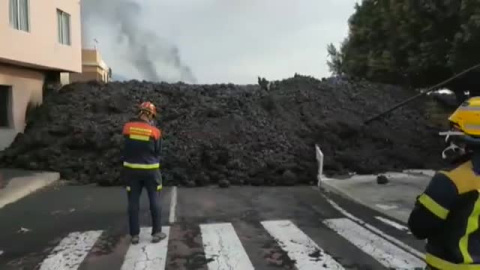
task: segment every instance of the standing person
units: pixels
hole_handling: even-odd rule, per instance
[[[123,177],[125,181],[128,197],[128,204],[129,226],[132,244],[138,244],[140,228],[139,221],[139,208],[141,192],[145,186],[149,199],[152,222],[152,242],[156,243],[167,237],[161,230],[161,200],[160,196],[162,188],[162,181],[160,169],[160,159],[162,132],[153,123],[157,115],[157,111],[155,105],[150,102],[143,102],[140,106],[138,116],[123,126],[123,134],[125,138],[123,158]]]
[[[424,192],[417,197],[416,203],[408,221],[408,225],[412,233],[418,238],[427,240],[426,249],[426,257],[427,269],[480,269],[480,228],[479,224],[480,212],[480,97],[474,97],[463,103],[449,118],[454,128],[458,131],[452,146],[461,150],[452,169],[440,171],[435,174]]]

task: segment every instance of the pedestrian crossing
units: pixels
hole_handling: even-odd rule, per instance
[[[238,269],[253,270],[254,268],[240,240],[237,235],[233,226],[231,223],[222,223],[218,224],[206,224],[200,225],[206,258],[209,262],[208,265],[209,269],[232,269],[231,265],[234,269]]]
[[[162,231],[168,236],[162,241],[158,243],[151,243],[143,241],[137,245],[132,245],[128,250],[123,263],[121,270],[133,270],[156,269],[165,269],[167,255],[168,243],[170,231],[170,227],[162,227]],[[141,228],[139,236],[142,239],[148,239],[150,236],[151,228]]]
[[[361,226],[356,225],[356,223],[346,218],[339,218],[341,219],[327,220],[325,223],[328,227],[335,231],[354,245],[366,253],[369,254],[386,267],[390,269],[415,269],[415,267],[420,267],[423,263],[420,259],[389,242],[385,241],[379,236]]]
[[[73,270],[78,269],[79,266],[102,233],[102,231],[88,231],[84,232],[72,232],[59,243],[41,265],[40,270],[49,270],[54,269]]]
[[[418,256],[419,252],[413,252],[411,247],[406,248],[398,245],[390,235],[388,240],[384,235],[367,228],[367,226],[349,218],[335,218],[325,220],[318,226],[324,226],[334,234],[338,235],[359,250],[372,258],[387,269],[419,269],[425,266],[422,258]],[[312,270],[331,269],[336,270],[347,269],[340,258],[330,255],[328,246],[322,246],[317,243],[291,220],[267,220],[258,222],[260,226],[266,233],[290,259],[297,270]],[[249,255],[250,251],[245,249],[234,223],[212,223],[198,225],[202,241],[205,260],[205,269],[211,270],[236,269],[242,270],[263,269],[254,264]],[[81,270],[82,261],[87,257],[105,231],[95,230],[94,231],[74,232],[69,234],[58,243],[39,265],[39,270]],[[174,251],[169,250],[169,241],[171,237],[171,226],[163,226],[162,231],[168,236],[159,243],[151,243],[151,228],[147,227],[141,228],[140,237],[140,243],[136,245],[129,245],[124,255],[120,270],[148,270],[169,269],[167,262],[170,256],[175,256]]]
[[[297,269],[301,270],[314,269],[326,269],[339,270],[344,268],[322,249],[311,239],[289,220],[282,220],[280,221],[268,221],[262,222],[262,224],[272,237],[273,236],[282,249],[284,249],[295,262]]]

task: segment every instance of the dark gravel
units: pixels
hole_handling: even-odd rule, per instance
[[[268,90],[257,85],[235,85],[231,84],[195,85],[140,82],[136,81],[101,84],[96,82],[71,84],[45,98],[44,104],[32,112],[25,134],[20,134],[12,145],[0,154],[0,166],[60,172],[63,178],[86,183],[96,182],[102,185],[116,185],[120,183],[121,164],[118,157],[122,144],[121,130],[124,123],[132,117],[137,104],[148,99],[158,106],[160,113],[158,124],[165,132],[162,166],[164,183],[191,186],[214,184],[224,187],[231,185],[282,185],[311,184],[315,181],[317,172],[314,145],[318,143],[325,154],[325,171],[328,175],[355,172],[361,174],[413,168],[437,168],[441,166],[440,157],[444,142],[436,135],[440,128],[429,121],[423,105],[426,98],[414,102],[394,112],[389,116],[365,126],[363,120],[411,96],[414,92],[391,86],[333,78],[321,80],[297,75],[289,79],[273,82]]]

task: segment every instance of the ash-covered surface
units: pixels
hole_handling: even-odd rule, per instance
[[[275,185],[310,184],[316,180],[317,168],[314,145],[319,144],[325,155],[325,174],[341,174],[349,172],[372,173],[411,168],[439,168],[443,142],[437,135],[439,129],[431,124],[423,109],[423,100],[416,101],[394,112],[387,117],[363,127],[362,122],[369,117],[415,94],[392,86],[379,85],[361,81],[350,81],[331,78],[323,81],[297,75],[292,78],[273,83],[268,91],[257,85],[240,86],[231,84],[213,85],[159,84],[135,81],[110,83],[105,85],[93,82],[68,85],[58,93],[48,96],[43,105],[34,112],[24,135],[19,135],[11,147],[0,154],[0,166],[60,172],[63,178],[85,182],[97,182],[103,185],[120,184],[122,135],[122,125],[132,117],[139,102],[150,99],[160,110],[159,127],[165,132],[162,166],[164,183],[192,186],[219,183],[226,187],[230,184]]]

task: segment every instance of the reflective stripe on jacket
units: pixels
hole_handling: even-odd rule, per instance
[[[468,161],[449,171],[440,171],[434,176],[426,189],[417,199],[416,204],[408,220],[409,228],[416,237],[422,239],[427,239],[427,249],[426,262],[437,269],[473,270],[480,270],[480,232],[479,228],[480,208],[480,176],[474,172],[472,162]]]
[[[123,126],[123,133],[125,140],[123,154],[123,166],[133,170],[151,170],[153,169],[158,170],[160,166],[161,142],[162,134],[161,130],[140,119],[134,119]]]

